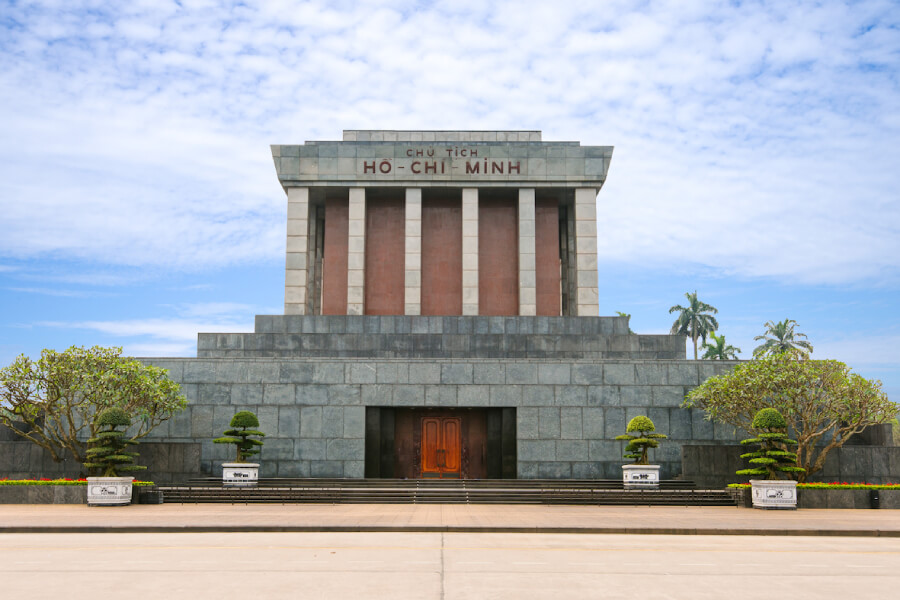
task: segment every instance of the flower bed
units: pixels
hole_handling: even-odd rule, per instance
[[[0,504],[85,504],[87,479],[71,479],[67,478],[55,479],[42,478],[20,480],[0,479]],[[134,494],[133,503],[144,503],[140,498],[149,492],[148,503],[159,503],[149,500],[155,489],[155,483],[144,481],[134,481],[133,485],[142,489],[141,493]]]
[[[55,485],[70,486],[82,486],[87,484],[87,479],[84,478],[76,479],[65,478],[55,479],[42,478],[38,479],[27,479],[13,480],[5,479],[0,479],[0,486],[51,486]],[[131,483],[135,486],[150,486],[155,485],[153,482],[136,480]]]
[[[900,484],[876,484],[845,482],[816,483],[798,483],[798,508],[816,509],[823,508],[845,508],[866,509],[871,508],[900,509]],[[743,506],[750,506],[750,484],[729,484],[729,488],[738,502]]]

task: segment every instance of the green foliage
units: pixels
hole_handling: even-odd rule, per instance
[[[241,463],[246,462],[248,458],[259,453],[263,442],[255,437],[264,437],[266,433],[250,428],[259,426],[259,421],[255,414],[249,411],[240,411],[232,417],[230,424],[231,428],[225,431],[223,437],[213,439],[214,443],[225,443],[234,444],[236,448],[236,457],[235,462]]]
[[[62,352],[44,350],[36,362],[21,354],[11,365],[0,370],[0,423],[18,435],[44,448],[59,463],[69,454],[79,463],[84,463],[87,455],[84,439],[97,437],[100,425],[96,421],[97,414],[112,406],[122,408],[135,426],[129,437],[139,439],[187,405],[178,385],[169,378],[166,369],[145,365],[134,359],[121,356],[121,348],[72,347]]]
[[[737,355],[741,349],[725,343],[725,335],[717,336],[714,332],[710,332],[709,337],[715,343],[711,344],[704,342],[701,348],[705,351],[701,358],[708,360],[737,360]]]
[[[678,305],[672,306],[669,310],[670,314],[678,312],[678,317],[671,327],[671,334],[688,335],[692,339],[695,361],[698,357],[697,339],[701,339],[705,343],[708,334],[718,329],[718,322],[712,315],[718,312],[716,308],[699,300],[696,292],[684,294],[689,301],[686,307]]]
[[[756,430],[787,429],[787,423],[779,411],[773,408],[762,408],[755,416],[752,422],[751,427]]]
[[[898,408],[881,389],[881,382],[864,378],[851,372],[846,364],[832,360],[807,360],[792,353],[765,357],[736,366],[730,373],[708,379],[688,394],[682,407],[703,409],[708,419],[748,431],[753,430],[753,420],[761,409],[771,407],[780,413],[797,441],[798,465],[807,471],[799,476],[802,481],[822,468],[829,452],[842,445],[853,435],[871,425],[889,422],[897,415]]]
[[[763,335],[754,337],[754,341],[764,340],[763,344],[754,349],[753,354],[754,358],[776,355],[786,353],[793,353],[800,357],[807,358],[814,348],[806,339],[807,335],[800,333],[795,333],[794,328],[797,324],[793,319],[786,319],[777,323],[770,321],[765,323],[766,331]]]
[[[616,311],[616,314],[620,317],[624,317],[629,320],[628,321],[628,333],[631,334],[635,334],[635,332],[631,329],[630,324],[630,322],[631,314],[620,311]]]
[[[132,439],[127,439],[124,431],[119,431],[120,427],[126,428],[132,424],[125,410],[119,407],[110,407],[101,412],[96,418],[96,422],[101,429],[96,436],[88,440],[89,447],[86,452],[86,459],[83,464],[88,469],[100,471],[103,477],[117,477],[119,472],[126,472],[146,469],[146,467],[132,464],[138,453],[125,451],[127,447],[138,444]]]
[[[856,483],[829,483],[816,482],[812,483],[797,483],[797,489],[830,489],[841,490],[846,489],[889,490],[896,490],[900,491],[900,484],[878,484]],[[747,483],[733,483],[726,486],[730,488],[747,489],[751,488],[751,484]]]
[[[652,420],[645,416],[635,416],[627,425],[626,430],[628,433],[615,437],[616,440],[627,441],[624,457],[634,459],[634,464],[645,465],[649,463],[648,454],[648,450],[659,446],[658,440],[667,438],[665,434],[651,433],[656,430]]]
[[[804,469],[796,466],[797,455],[787,450],[789,446],[798,444],[795,440],[791,440],[783,431],[786,427],[785,418],[774,408],[764,408],[755,415],[752,424],[758,435],[753,438],[742,440],[741,444],[755,444],[760,448],[756,451],[743,454],[740,457],[749,459],[749,463],[754,466],[748,469],[739,470],[735,473],[739,475],[762,476],[771,480],[778,479],[778,473],[804,473]]]
[[[627,425],[626,432],[636,432],[645,431],[650,432],[655,431],[655,426],[651,419],[645,416],[640,415],[631,419]]]
[[[249,411],[240,411],[234,415],[230,422],[230,427],[234,428],[237,427],[247,428],[252,427],[259,427],[259,421],[255,414]]]

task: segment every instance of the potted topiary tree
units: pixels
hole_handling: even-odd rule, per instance
[[[796,466],[797,455],[787,449],[792,445],[797,445],[796,441],[788,438],[786,432],[787,424],[780,412],[773,408],[764,408],[757,413],[752,422],[752,428],[757,437],[742,440],[742,445],[758,444],[758,450],[740,455],[750,460],[751,468],[739,470],[735,474],[762,476],[766,479],[751,479],[752,503],[755,508],[768,509],[797,509],[796,481],[787,479],[779,479],[779,473],[794,473],[805,472],[803,468]]]
[[[659,465],[649,465],[648,450],[659,446],[659,439],[666,439],[667,435],[655,433],[655,426],[651,419],[645,416],[635,416],[627,425],[625,434],[617,436],[616,440],[627,441],[624,457],[634,459],[634,463],[623,465],[623,481],[625,489],[640,488],[659,488]]]
[[[102,476],[87,478],[87,506],[112,506],[127,505],[131,503],[134,477],[118,475],[119,473],[146,469],[146,467],[132,464],[138,453],[126,451],[129,446],[138,445],[136,441],[126,438],[125,430],[132,424],[127,412],[118,407],[112,407],[99,412],[96,421],[98,432],[96,436],[88,440],[89,445],[83,465],[90,470],[99,470]]]
[[[255,438],[265,437],[264,433],[258,430],[259,422],[255,414],[249,411],[238,411],[230,421],[230,429],[226,430],[223,437],[213,439],[214,443],[224,443],[236,445],[236,458],[234,463],[223,463],[223,486],[233,486],[249,487],[257,485],[259,464],[247,461],[251,456],[259,454],[263,441]]]

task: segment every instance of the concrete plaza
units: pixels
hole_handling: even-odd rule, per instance
[[[900,510],[826,510],[766,511],[728,507],[595,506],[446,504],[171,504],[103,508],[80,505],[0,505],[0,533],[229,532],[357,532],[565,533],[729,535],[900,537]]]

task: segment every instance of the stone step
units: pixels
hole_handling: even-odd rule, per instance
[[[668,482],[658,490],[623,490],[620,482],[612,480],[589,481],[523,480],[329,480],[262,480],[257,487],[247,488],[222,487],[220,480],[207,479],[182,485],[160,486],[165,502],[172,503],[395,503],[524,504],[615,505],[656,505],[735,506],[735,499],[724,490],[696,490],[689,487],[690,482]],[[688,486],[678,488],[673,485]]]

